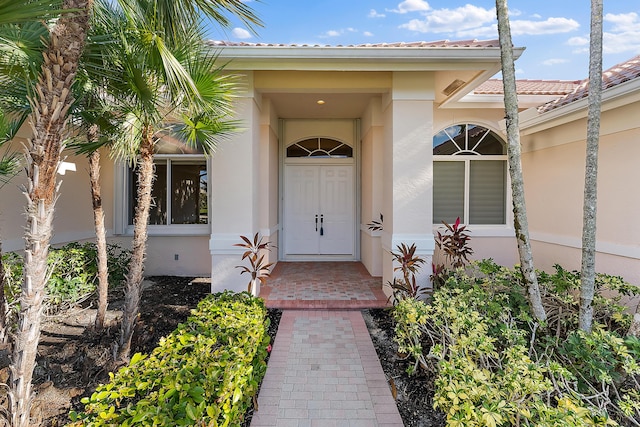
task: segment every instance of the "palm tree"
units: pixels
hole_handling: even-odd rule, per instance
[[[591,0],[590,56],[587,130],[585,182],[583,212],[582,252],[579,319],[579,328],[587,333],[591,331],[593,319],[593,310],[592,303],[595,291],[595,269],[597,186],[598,154],[600,127],[602,80],[602,45],[603,31],[602,27],[603,13],[603,0]]]
[[[542,302],[541,295],[533,262],[532,250],[529,236],[524,191],[524,184],[522,171],[517,98],[513,49],[508,13],[507,0],[496,0],[496,6],[500,44],[506,116],[508,162],[513,196],[514,225],[520,260],[520,268],[527,288],[530,306],[537,321],[542,322],[546,320],[546,313]]]
[[[15,427],[25,427],[30,424],[31,392],[31,382],[40,334],[42,306],[46,290],[47,258],[57,191],[56,175],[61,153],[65,146],[67,114],[73,102],[71,91],[80,58],[82,54],[89,25],[89,16],[92,6],[92,0],[63,0],[61,7],[66,13],[61,14],[48,30],[37,81],[26,99],[32,108],[32,125],[33,135],[27,144],[25,156],[26,162],[25,168],[28,182],[25,191],[27,202],[26,212],[24,274],[20,297],[20,308],[13,352],[9,389],[11,425]],[[2,2],[0,12],[0,21],[12,28],[17,26],[10,24],[15,19],[26,20],[29,15],[22,12],[46,12],[46,6],[43,1],[25,2]],[[24,7],[15,9],[16,4]],[[25,27],[36,25],[27,23]]]
[[[132,255],[125,287],[125,302],[118,346],[119,361],[128,361],[135,324],[139,310],[150,208],[152,200],[151,192],[154,178],[154,156],[160,133],[179,132],[190,147],[200,146],[206,155],[212,154],[218,141],[234,130],[237,124],[230,119],[232,94],[235,88],[234,79],[221,73],[221,69],[215,65],[215,58],[204,45],[203,27],[192,22],[201,23],[197,10],[203,10],[218,20],[220,16],[220,9],[193,5],[195,1],[184,0],[159,4],[139,1],[135,3],[122,1],[117,8],[104,1],[103,7],[118,18],[121,37],[119,43],[111,45],[113,49],[112,65],[121,69],[120,87],[108,95],[114,106],[120,123],[119,136],[111,145],[111,152],[118,160],[127,162],[137,169],[137,197],[133,221]],[[241,2],[220,2],[219,5],[254,22],[259,22]]]
[[[28,181],[25,192],[27,199],[27,223],[25,229],[25,256],[24,275],[20,299],[20,310],[13,355],[9,388],[11,424],[15,427],[30,425],[31,381],[40,333],[42,305],[45,294],[46,264],[57,192],[56,173],[67,135],[67,116],[73,103],[72,89],[89,28],[89,16],[93,6],[93,0],[62,0],[61,13],[58,17],[56,1],[31,0],[16,3],[12,0],[0,0],[0,24],[15,25],[10,23],[29,21],[33,13],[57,18],[48,29],[42,59],[34,90],[29,90],[25,99],[32,109],[32,125],[33,135],[26,148],[26,173]],[[156,29],[161,29],[168,41],[179,40],[183,30],[199,20],[200,11],[224,24],[229,24],[224,12],[231,12],[247,23],[256,22],[251,10],[239,0],[205,0],[181,1],[121,0],[123,8],[133,16],[144,18],[144,12],[155,6],[155,14],[151,15]],[[161,39],[156,39],[154,34],[146,34],[154,37],[160,58],[171,60]],[[180,70],[173,64],[165,64],[169,69]],[[172,76],[172,81],[180,81],[182,76]]]

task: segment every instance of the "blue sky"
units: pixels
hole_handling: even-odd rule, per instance
[[[209,35],[212,39],[256,43],[343,45],[370,43],[476,39],[480,40],[497,39],[496,19],[493,0],[407,0],[403,1],[383,0],[246,0],[265,24],[254,36],[240,22],[234,22],[231,29],[223,30],[212,28]],[[516,64],[517,79],[546,79],[579,80],[588,76],[588,43],[590,20],[590,0],[509,0],[509,6],[514,45],[527,48]],[[640,54],[640,0],[604,0],[604,69]]]

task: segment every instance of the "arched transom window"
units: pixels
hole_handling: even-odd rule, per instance
[[[287,158],[298,157],[349,158],[353,157],[353,151],[352,147],[340,141],[332,139],[319,137],[315,138],[311,138],[300,141],[287,147]]]
[[[496,133],[482,126],[474,124],[459,124],[447,128],[437,133],[433,138],[434,183],[433,202],[433,218],[435,225],[445,221],[452,224],[458,216],[464,224],[506,224],[507,188],[507,160],[504,142]]]

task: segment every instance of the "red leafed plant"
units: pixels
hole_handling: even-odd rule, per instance
[[[435,239],[436,246],[442,250],[448,265],[432,263],[432,271],[431,280],[435,290],[444,284],[451,273],[451,271],[462,267],[469,263],[469,256],[473,254],[473,250],[469,245],[470,240],[469,231],[466,230],[466,226],[462,225],[459,216],[453,225],[451,225],[444,221],[442,221],[448,231],[443,234],[439,230]]]
[[[473,251],[469,245],[470,237],[467,233],[466,226],[462,225],[461,224],[459,216],[452,226],[444,221],[442,221],[449,233],[443,234],[439,231],[437,232],[436,243],[437,247],[442,250],[447,260],[451,263],[451,267],[454,269],[462,267],[469,262],[468,257],[473,254]]]
[[[407,297],[414,298],[418,298],[419,288],[416,278],[416,275],[423,264],[425,260],[419,256],[415,255],[416,247],[414,243],[408,246],[402,242],[397,248],[398,252],[392,252],[392,256],[399,266],[394,267],[394,271],[402,271],[402,278],[394,278],[392,283],[389,284],[393,290],[393,298],[395,302]]]
[[[241,274],[248,273],[251,277],[248,286],[248,292],[251,292],[252,284],[255,280],[259,280],[261,284],[265,284],[267,279],[270,275],[270,268],[274,263],[266,263],[264,251],[269,251],[271,247],[275,247],[269,243],[271,242],[263,242],[263,238],[259,236],[259,232],[254,235],[253,241],[249,238],[245,236],[239,236],[244,242],[233,245],[247,249],[242,256],[242,260],[248,259],[250,266],[240,265],[235,267],[241,269]]]

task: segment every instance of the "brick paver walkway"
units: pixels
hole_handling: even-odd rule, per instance
[[[258,399],[258,411],[254,413],[251,427],[347,427],[404,426],[401,419],[360,311],[340,311],[320,310],[316,311],[284,310]]]
[[[362,264],[358,262],[278,262],[265,286],[262,286],[260,296],[265,299],[266,305],[270,307],[285,309],[358,309],[388,306],[387,298],[382,289],[382,279],[370,275]]]

